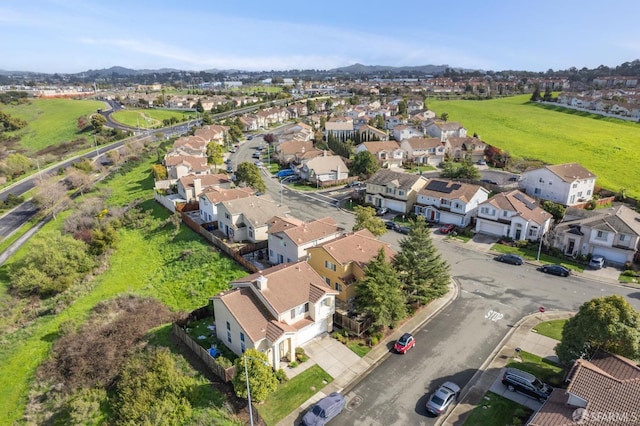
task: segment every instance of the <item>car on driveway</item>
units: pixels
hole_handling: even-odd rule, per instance
[[[457,384],[447,381],[438,388],[430,397],[426,405],[427,411],[437,416],[446,411],[458,397],[461,389]]]
[[[548,265],[543,265],[540,269],[540,271],[545,273],[559,276],[564,277],[568,277],[571,273],[570,269],[558,264],[550,264]]]
[[[389,211],[389,209],[385,207],[380,207],[382,208],[378,208],[375,215],[382,216],[388,213]]]
[[[507,263],[515,265],[522,265],[524,262],[523,258],[517,255],[513,254],[502,254],[498,256],[495,259],[500,262]]]
[[[506,386],[509,391],[522,393],[532,398],[537,399],[541,402],[545,401],[551,393],[553,389],[552,387],[542,382],[532,374],[515,368],[507,368],[504,373],[502,379],[502,383]]]
[[[409,333],[405,333],[397,340],[394,346],[394,350],[398,353],[405,354],[409,350],[415,346],[415,338]]]
[[[592,269],[601,269],[604,267],[605,259],[603,256],[597,255],[593,255],[589,262],[589,267]]]
[[[396,230],[399,226],[396,222],[392,221],[385,221],[385,226],[387,229]]]
[[[255,165],[258,167],[262,167],[264,165],[262,161],[259,160],[255,162]]]
[[[252,154],[252,158],[257,159],[261,158],[261,156],[260,152],[257,151]]]
[[[324,425],[334,418],[344,410],[346,403],[344,396],[343,396],[337,392],[333,392],[313,405],[309,411],[302,417],[302,425],[307,426],[320,426]]]
[[[397,226],[394,230],[399,233],[407,235],[411,232],[411,227],[407,226]]]
[[[456,226],[452,224],[447,224],[442,226],[441,226],[439,230],[440,230],[440,233],[445,234],[445,235],[450,233],[454,230]]]

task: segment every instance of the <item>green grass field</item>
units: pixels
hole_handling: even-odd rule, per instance
[[[640,149],[636,146],[640,136],[640,124],[593,115],[578,114],[570,110],[529,103],[529,95],[513,97],[480,101],[444,101],[430,100],[427,106],[439,115],[445,112],[449,114],[449,121],[461,122],[471,136],[475,132],[486,142],[509,152],[513,158],[536,159],[551,164],[578,162],[598,176],[596,185],[616,192],[625,187],[630,197],[640,198],[640,186],[637,181],[640,174]]]
[[[533,411],[513,401],[509,400],[491,392],[487,392],[481,404],[475,407],[464,423],[464,426],[482,426],[511,425],[524,424],[533,412]]]
[[[104,103],[97,101],[61,99],[34,99],[28,104],[13,106],[2,106],[0,110],[6,113],[24,119],[29,123],[26,127],[15,132],[8,133],[9,136],[14,135],[21,137],[19,145],[29,155],[46,147],[70,141],[84,136],[77,128],[79,116],[87,116],[100,108],[104,108]]]
[[[131,127],[150,128],[162,127],[162,120],[174,117],[181,121],[189,119],[189,115],[195,117],[195,112],[188,112],[167,110],[155,109],[130,109],[126,110],[120,110],[112,114],[112,119],[118,122]]]
[[[567,321],[566,319],[561,319],[557,320],[552,320],[543,322],[534,327],[534,330],[539,334],[548,337],[552,338],[559,341],[562,340],[562,332],[563,328]]]

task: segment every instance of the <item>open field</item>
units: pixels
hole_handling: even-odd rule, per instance
[[[461,122],[471,136],[475,132],[485,141],[510,153],[512,158],[531,159],[538,159],[550,164],[578,162],[598,176],[596,185],[616,192],[623,188],[627,189],[627,195],[640,199],[640,186],[637,181],[640,171],[640,150],[637,146],[640,136],[640,124],[593,115],[586,115],[582,112],[558,108],[554,109],[528,102],[530,95],[523,95],[514,97],[481,101],[444,101],[430,100],[427,106],[439,115],[444,112],[449,113],[449,121]]]
[[[191,116],[195,117],[196,113],[192,111],[188,112],[157,109],[129,109],[125,110],[119,110],[111,115],[112,119],[118,122],[131,127],[150,128],[162,127],[162,120],[174,117],[180,121],[187,120]]]
[[[71,141],[87,135],[80,133],[77,126],[79,116],[87,117],[98,109],[104,107],[104,103],[98,101],[61,99],[32,99],[30,103],[16,106],[12,105],[8,106],[4,105],[0,108],[3,112],[26,120],[29,124],[24,128],[17,131],[8,133],[9,136],[13,135],[20,136],[21,140],[16,148],[24,150],[27,156],[31,155],[36,152],[49,146]]]

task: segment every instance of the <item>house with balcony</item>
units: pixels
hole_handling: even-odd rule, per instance
[[[232,289],[221,293],[211,298],[215,316],[215,335],[232,351],[240,357],[247,349],[255,349],[266,354],[270,364],[275,369],[281,369],[280,362],[295,361],[295,350],[317,336],[333,331],[333,315],[335,311],[335,296],[337,292],[329,287],[316,271],[305,262],[291,264],[282,264],[231,282]]]
[[[425,217],[428,222],[437,223],[453,224],[463,228],[469,226],[477,211],[479,205],[488,199],[489,191],[481,186],[472,184],[457,182],[449,180],[432,178],[428,182],[425,187],[418,191],[417,200],[414,206],[414,213]]]
[[[530,196],[541,199],[550,201],[567,206],[572,206],[585,203],[593,198],[596,176],[578,163],[568,163],[566,164],[550,165],[537,169],[523,172],[519,184],[519,188]]]
[[[479,204],[477,214],[475,231],[479,233],[510,238],[514,240],[540,240],[549,229],[552,221],[552,216],[537,205],[536,200],[517,190],[500,193]]]
[[[413,211],[413,207],[417,199],[418,192],[427,184],[427,179],[420,175],[412,174],[385,169],[380,169],[366,181],[366,187],[364,196],[365,202],[377,208],[385,207],[392,211],[400,213],[408,213]]]
[[[417,137],[403,140],[400,144],[401,149],[405,152],[406,158],[408,162],[418,165],[426,165],[437,166],[444,161],[448,152],[448,142],[443,142],[438,138],[429,138]]]
[[[622,204],[611,208],[599,209],[591,211],[577,208],[568,208],[561,223],[555,227],[555,237],[552,242],[553,246],[559,249],[568,256],[589,255],[599,255],[604,257],[607,263],[618,265],[640,260],[640,214]]]
[[[349,303],[355,298],[357,282],[365,276],[364,271],[366,267],[378,254],[380,250],[384,250],[387,260],[393,259],[397,253],[387,244],[378,240],[366,228],[359,231],[347,234],[340,237],[313,247],[308,247],[307,252],[309,256],[308,263],[322,278],[330,287],[339,293],[335,296],[340,302]]]
[[[376,141],[374,142],[364,142],[356,146],[355,151],[357,153],[367,151],[371,153],[377,160],[380,167],[387,168],[397,168],[402,166],[405,156],[404,152],[397,141]]]
[[[234,242],[247,241],[253,243],[268,240],[268,221],[275,216],[287,217],[289,210],[286,206],[282,206],[278,204],[266,194],[261,196],[252,196],[233,200],[223,201],[218,204],[218,228],[229,240]]]
[[[337,225],[334,219],[328,217],[308,222],[303,222],[297,219],[291,218],[275,217],[268,222],[268,257],[271,264],[289,263],[308,258],[307,249],[337,238],[343,234],[345,230]]]
[[[245,198],[255,195],[252,189],[248,187],[227,189],[214,187],[200,194],[199,199],[199,207],[200,217],[203,223],[212,223],[218,221],[218,206],[221,202],[226,201],[235,200],[241,198]]]

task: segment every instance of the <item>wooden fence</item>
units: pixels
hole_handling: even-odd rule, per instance
[[[235,374],[236,370],[235,366],[225,368],[219,365],[213,357],[209,354],[208,350],[204,349],[200,344],[189,336],[181,327],[174,323],[172,329],[173,334],[189,347],[189,349],[205,363],[210,370],[225,382],[229,382]]]
[[[372,321],[370,318],[359,319],[359,320],[351,318],[347,315],[336,312],[333,317],[334,321],[334,325],[347,330],[352,333],[360,337],[367,330],[371,327]]]

